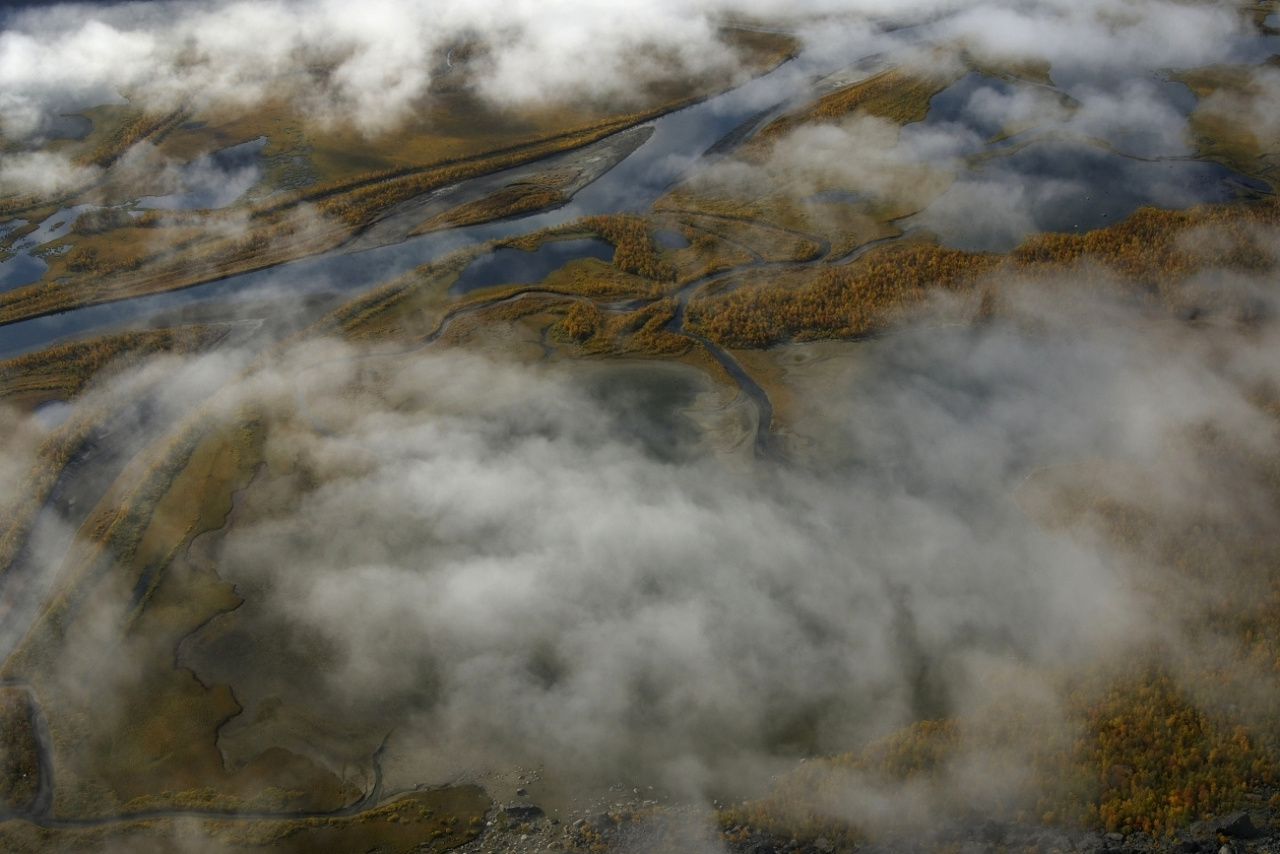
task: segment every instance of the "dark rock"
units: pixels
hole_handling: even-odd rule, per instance
[[[516,795],[522,797],[528,794],[525,788],[521,787],[516,789]]]
[[[764,841],[754,843],[748,850],[748,854],[779,854],[776,848],[771,842]]]
[[[534,804],[522,804],[516,803],[506,805],[502,808],[509,822],[520,823],[536,821],[546,817],[543,809]]]
[[[1192,839],[1182,839],[1174,847],[1176,854],[1200,854],[1202,849],[1199,843]]]
[[[1214,831],[1230,837],[1245,839],[1253,839],[1266,835],[1254,826],[1248,812],[1238,811],[1218,819],[1213,826]]]

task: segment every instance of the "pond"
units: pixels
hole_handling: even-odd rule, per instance
[[[236,201],[261,178],[260,153],[267,143],[267,137],[262,137],[220,150],[196,159],[181,167],[180,183],[184,188],[182,192],[164,196],[141,197],[135,207],[154,209],[214,209],[224,207]],[[38,281],[49,266],[39,256],[39,247],[68,233],[75,219],[81,212],[97,207],[93,205],[79,205],[61,209],[42,221],[35,232],[17,241],[13,257],[0,262],[0,292]],[[92,123],[80,116],[61,116],[58,121],[80,119]]]
[[[46,135],[50,139],[82,140],[87,137],[93,128],[93,122],[85,116],[74,114],[58,115],[53,119]]]
[[[37,280],[42,276],[48,266],[43,260],[31,256],[24,251],[12,257],[0,262],[0,293]]]
[[[668,228],[657,231],[654,236],[657,243],[662,248],[675,250],[687,248],[691,245],[690,241],[678,230]]]
[[[36,406],[32,413],[37,422],[46,430],[51,430],[59,426],[67,420],[73,409],[72,404],[58,400],[52,400]]]
[[[260,154],[268,142],[266,135],[261,137],[202,156],[181,167],[180,183],[184,190],[178,193],[162,196],[150,196],[139,199],[137,204],[140,208],[181,210],[192,209],[216,209],[232,204],[262,178]]]
[[[869,193],[837,189],[830,189],[815,193],[801,200],[806,204],[829,203],[840,203],[852,205],[857,205],[869,200],[874,197]]]
[[[536,283],[571,260],[590,257],[609,262],[613,259],[614,247],[599,238],[547,242],[533,252],[509,248],[498,249],[471,262],[450,289],[450,293],[461,294],[481,288],[505,284]]]
[[[1029,235],[1038,232],[1083,232],[1119,222],[1143,204],[1176,210],[1202,203],[1219,203],[1268,189],[1264,183],[1239,175],[1221,164],[1191,160],[1139,160],[1084,143],[1048,140],[1029,144],[1008,155],[997,157],[959,175],[955,183],[924,211],[904,221],[904,225],[927,228],[939,234],[945,245],[955,248],[984,251],[1008,251]]]
[[[1270,192],[1270,187],[1216,163],[1194,160],[1185,140],[1185,120],[1197,99],[1185,86],[1156,75],[1134,83],[1115,83],[1115,91],[1065,86],[1068,91],[1034,83],[1013,83],[972,72],[932,98],[926,120],[903,128],[901,151],[957,171],[956,182],[922,212],[904,220],[903,226],[930,229],[948,246],[968,250],[1007,251],[1035,232],[1083,232],[1123,220],[1143,204],[1177,209]],[[1099,118],[1127,86],[1140,87],[1146,119]],[[1029,115],[1040,120],[1034,130],[1018,132]],[[1070,96],[1073,90],[1094,107]]]
[[[0,293],[38,280],[49,267],[41,257],[40,246],[64,236],[69,233],[76,218],[83,212],[97,207],[93,205],[80,205],[60,209],[42,221],[34,232],[14,242],[14,256],[0,263]]]

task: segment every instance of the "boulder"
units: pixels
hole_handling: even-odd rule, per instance
[[[540,820],[545,817],[544,811],[538,805],[525,803],[513,803],[501,807],[509,823],[525,823]]]
[[[1213,831],[1229,837],[1244,839],[1255,839],[1266,834],[1255,827],[1248,813],[1243,811],[1239,811],[1227,815],[1217,820],[1213,825]]]

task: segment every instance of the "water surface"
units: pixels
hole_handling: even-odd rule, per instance
[[[1030,144],[1006,156],[996,157],[960,174],[956,182],[923,212],[904,221],[909,225],[925,227],[938,233],[946,246],[972,250],[1007,251],[1035,232],[1064,232],[1081,233],[1123,220],[1144,204],[1176,210],[1204,203],[1220,203],[1269,189],[1265,185],[1216,163],[1191,160],[1139,160],[1092,145],[1076,142],[1048,140]]]
[[[903,222],[937,232],[946,246],[972,250],[1007,251],[1035,232],[1083,232],[1121,221],[1143,204],[1175,209],[1269,192],[1268,186],[1215,163],[1196,160],[1187,142],[1186,117],[1198,101],[1186,86],[1155,74],[1138,80],[1114,81],[1115,91],[1104,91],[1107,81],[1070,84],[1062,89],[1036,84],[1015,84],[972,72],[932,98],[926,120],[903,128],[900,150],[958,172],[955,183],[923,211]],[[1148,116],[1131,124],[1114,118],[1098,119],[1081,100],[1116,98],[1124,85],[1139,88]],[[1028,115],[1056,116],[1059,120],[1041,124],[1032,130],[1003,137]]]
[[[190,209],[217,209],[232,204],[262,178],[260,155],[269,140],[265,135],[255,139],[229,147],[195,159],[181,168],[180,184],[184,188],[182,192],[168,195],[142,197],[137,204],[140,208],[185,210]]]
[[[608,242],[594,238],[547,242],[533,252],[510,248],[502,248],[481,256],[467,266],[451,288],[450,293],[462,294],[476,289],[504,284],[537,283],[549,274],[575,259],[590,257],[607,262],[612,260],[614,249]]]

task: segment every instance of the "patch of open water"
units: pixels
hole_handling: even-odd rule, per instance
[[[41,426],[47,430],[51,430],[59,426],[67,420],[73,409],[73,405],[65,401],[53,400],[38,405],[33,411],[33,415]]]
[[[331,291],[353,295],[458,248],[560,224],[590,214],[644,210],[695,163],[708,148],[747,118],[806,90],[810,82],[857,60],[930,35],[927,25],[867,40],[862,34],[843,45],[810,51],[743,86],[653,121],[654,135],[628,158],[576,195],[568,206],[528,217],[429,234],[397,244],[351,254],[336,252],[173,292],[73,310],[62,314],[6,325],[0,335],[0,357],[30,351],[60,339],[192,304],[284,299]],[[1269,37],[1242,41],[1242,56],[1274,52],[1280,39]],[[1065,215],[1083,230],[1092,224],[1088,209]],[[1207,187],[1219,176],[1194,174]],[[1019,168],[1026,164],[1009,156],[1006,160]],[[1097,217],[1103,223],[1115,218],[1108,208],[1106,218]],[[1033,153],[1021,155],[1028,162],[1039,156]],[[1208,194],[1223,192],[1220,186]]]
[[[0,293],[38,280],[49,267],[39,255],[41,245],[65,236],[70,231],[74,221],[82,212],[97,207],[92,205],[80,205],[60,209],[42,221],[34,232],[16,241],[12,257],[0,263]]]
[[[255,139],[229,147],[195,159],[181,168],[180,184],[185,188],[182,192],[163,196],[150,196],[139,199],[137,204],[139,208],[184,210],[193,209],[217,209],[233,203],[261,179],[262,171],[260,155],[269,140],[265,135]]]
[[[591,257],[607,262],[612,260],[614,249],[608,242],[594,238],[547,242],[533,252],[510,248],[502,248],[477,258],[468,265],[450,289],[451,293],[462,294],[476,289],[504,284],[535,283],[572,260]]]
[[[1267,185],[1215,163],[1190,159],[1181,126],[1128,127],[1121,122],[1101,123],[1085,120],[1076,125],[1072,115],[1057,123],[993,142],[1028,107],[1019,105],[1016,85],[972,72],[932,98],[926,121],[904,127],[901,143],[904,151],[939,152],[952,156],[959,175],[953,185],[924,210],[903,222],[937,232],[945,245],[968,250],[1007,251],[1035,232],[1083,232],[1120,221],[1144,204],[1173,209],[1220,202],[1271,190]],[[1142,82],[1149,107],[1160,106],[1169,115],[1187,116],[1197,99],[1185,86],[1156,76]],[[1062,98],[1063,108],[1070,111],[1068,94],[1039,86],[1039,97]],[[1055,131],[1074,135],[1076,140],[1044,135]],[[1081,97],[1106,97],[1080,91]]]
[[[49,266],[41,259],[31,256],[24,251],[16,254],[12,257],[0,262],[0,292],[4,292],[39,279]]]
[[[73,114],[66,114],[55,117],[52,121],[47,135],[49,139],[83,140],[93,130],[93,122],[85,116]]]
[[[691,244],[689,240],[680,232],[674,229],[661,229],[654,234],[655,238],[660,247],[667,249],[679,249],[688,248]]]
[[[1268,189],[1265,184],[1238,174],[1218,163],[1190,160],[1139,160],[1085,143],[1047,140],[1028,144],[1012,154],[994,158],[962,173],[953,185],[922,212],[904,221],[907,225],[923,227],[937,232],[947,246],[968,250],[1007,251],[1035,232],[1083,232],[1118,222],[1144,204],[1176,210],[1203,203],[1219,203]]]

